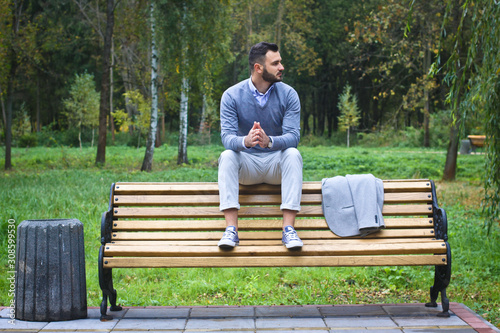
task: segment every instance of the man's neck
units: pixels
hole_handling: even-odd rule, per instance
[[[264,80],[260,76],[252,74],[251,77],[252,83],[253,83],[255,87],[260,93],[265,94],[272,84],[273,83],[268,82]]]

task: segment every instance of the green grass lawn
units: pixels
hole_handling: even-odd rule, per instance
[[[189,165],[176,166],[177,148],[164,146],[155,150],[154,171],[149,173],[139,171],[145,150],[127,147],[107,147],[106,166],[99,168],[94,166],[95,148],[47,148],[13,149],[13,171],[0,172],[0,238],[3,248],[7,249],[8,219],[14,219],[17,224],[24,220],[54,218],[77,218],[84,223],[88,302],[89,306],[98,306],[101,298],[97,274],[97,260],[100,243],[100,219],[108,204],[110,185],[118,181],[217,181],[217,159],[223,148],[219,146],[193,146],[188,149]],[[216,305],[325,304],[427,302],[434,275],[432,267],[361,267],[357,268],[284,268],[150,269],[114,269],[114,279],[120,302],[125,306],[142,305]],[[438,202],[447,211],[449,222],[449,241],[453,255],[452,277],[448,292],[449,301],[464,303],[496,326],[500,326],[500,230],[496,225],[488,237],[485,232],[481,212],[482,187],[481,176],[484,165],[484,155],[459,156],[456,182],[440,182],[445,159],[445,151],[422,149],[321,147],[299,147],[304,159],[304,181],[310,181],[344,174],[371,173],[382,179],[413,178],[430,178],[436,181],[438,188]],[[8,281],[2,269],[0,305],[9,305]],[[0,264],[7,269],[7,251],[2,251]]]

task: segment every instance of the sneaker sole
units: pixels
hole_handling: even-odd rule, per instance
[[[230,249],[234,248],[234,247],[239,245],[239,242],[233,242],[227,241],[229,242],[219,242],[217,246],[223,249]]]
[[[303,243],[295,242],[291,241],[293,242],[290,242],[286,244],[284,244],[287,249],[299,249],[303,247]]]

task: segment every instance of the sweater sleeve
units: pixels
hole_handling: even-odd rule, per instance
[[[226,91],[222,96],[221,100],[220,109],[221,135],[221,139],[223,144],[225,148],[235,151],[241,151],[245,149],[242,143],[244,136],[238,136],[238,114],[235,101],[231,95]]]
[[[297,93],[294,89],[290,89],[287,94],[286,99],[286,107],[283,119],[282,128],[282,135],[278,136],[272,136],[273,143],[272,150],[283,150],[292,147],[296,149],[300,140],[300,108],[301,110],[300,101]]]

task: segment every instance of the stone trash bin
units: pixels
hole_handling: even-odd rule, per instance
[[[78,219],[53,219],[51,220],[26,220],[21,222],[18,227],[17,238],[16,276],[15,318],[20,320],[33,321],[57,321],[87,318],[87,302],[83,225]]]
[[[461,140],[460,151],[459,149],[460,154],[470,154],[472,150],[472,149],[471,145],[470,140],[466,139],[468,140]]]

